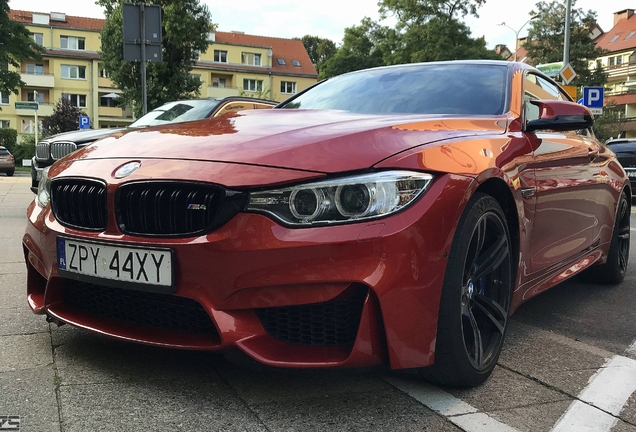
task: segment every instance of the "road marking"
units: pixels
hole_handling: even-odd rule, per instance
[[[602,368],[590,379],[589,383],[556,424],[552,430],[553,432],[576,431],[603,432],[608,431],[618,422],[617,417],[630,397],[636,390],[636,360],[617,355],[608,360]],[[627,349],[636,348],[636,342]]]
[[[405,378],[393,376],[382,376],[384,380],[398,389],[404,392],[425,406],[445,417],[450,421],[467,432],[519,432],[518,430],[498,421],[461,400],[442,390],[430,384],[417,380],[415,380],[411,377]]]

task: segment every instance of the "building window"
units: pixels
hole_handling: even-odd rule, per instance
[[[215,62],[226,63],[228,62],[227,57],[227,51],[218,50],[214,50],[214,60]]]
[[[99,76],[102,78],[109,78],[109,74],[106,69],[102,66],[101,66],[99,70]]]
[[[43,75],[44,73],[44,66],[43,64],[33,63],[27,63],[26,66],[26,73],[28,74]]]
[[[37,93],[37,99],[35,96],[33,91],[29,91],[28,93],[27,91],[27,101],[33,102],[37,102],[41,104],[45,103],[45,97],[44,93],[40,92]]]
[[[9,93],[0,92],[0,104],[7,105],[9,104]]]
[[[61,65],[61,74],[62,78],[71,79],[86,79],[86,66],[66,65]]]
[[[261,66],[261,54],[251,53],[244,53],[246,52],[242,53],[242,64]]]
[[[244,79],[243,82],[243,90],[246,91],[254,92],[258,92],[262,91],[263,87],[263,81],[261,80],[249,79]]]
[[[613,66],[622,64],[622,59],[623,61],[622,55],[618,55],[618,56],[609,57],[608,60],[608,64],[609,66]]]
[[[631,31],[625,38],[625,40],[631,39],[636,33],[635,31]]]
[[[41,33],[32,33],[32,37],[36,44],[43,46],[43,34]]]
[[[28,119],[22,119],[21,122],[21,133],[26,133],[33,134],[35,131],[35,124],[34,120]],[[42,130],[42,122],[40,121],[38,122],[39,126],[39,130]]]
[[[612,43],[616,41],[616,39],[617,41],[620,35],[617,35],[613,37],[609,42],[610,43]]]
[[[75,50],[85,50],[85,38],[80,37],[66,36],[60,36],[60,48],[64,49]]]
[[[301,66],[299,61],[297,60],[292,60],[292,62],[293,66],[298,67],[300,67]]]
[[[10,126],[10,121],[8,120],[0,120],[0,128],[9,128]]]
[[[119,103],[118,102],[117,97],[113,97],[109,95],[100,96],[100,102],[99,106],[102,107],[109,107],[114,108],[119,107]]]
[[[69,94],[63,93],[61,97],[70,100],[71,104],[72,105],[76,107],[82,108],[86,108],[86,95],[78,94]]]
[[[296,92],[296,82],[282,81],[281,82],[281,93],[288,94],[295,94]]]
[[[279,65],[286,65],[286,63],[284,59],[278,58],[277,61]]]
[[[212,87],[223,88],[227,87],[226,86],[226,78],[212,78]]]

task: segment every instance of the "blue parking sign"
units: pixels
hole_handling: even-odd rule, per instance
[[[604,102],[604,87],[583,87],[583,105],[589,108],[603,108]]]
[[[79,129],[89,129],[90,127],[90,117],[88,116],[79,116]]]

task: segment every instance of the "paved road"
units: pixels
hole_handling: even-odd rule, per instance
[[[217,354],[160,349],[123,343],[64,326],[59,328],[32,314],[25,302],[25,270],[20,240],[26,222],[24,209],[32,197],[27,176],[0,177],[0,415],[20,415],[22,431],[165,431],[169,430],[270,431],[382,430],[391,431],[578,431],[582,430],[636,432],[636,319],[636,252],[632,253],[630,273],[622,285],[610,288],[586,283],[584,278],[561,285],[523,305],[513,317],[503,352],[493,376],[483,386],[470,390],[441,389],[386,369],[334,371],[296,371],[237,367]],[[636,227],[636,214],[632,214],[632,226]]]

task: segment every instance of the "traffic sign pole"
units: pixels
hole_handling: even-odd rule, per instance
[[[145,5],[142,1],[139,6],[140,7],[141,47],[141,70],[142,78],[141,76],[142,96],[142,113],[144,116],[147,112],[147,99],[146,76],[146,45],[145,12]]]

